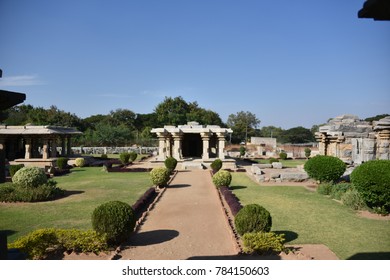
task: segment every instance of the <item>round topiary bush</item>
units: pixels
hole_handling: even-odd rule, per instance
[[[328,156],[318,155],[309,159],[308,159],[304,166],[304,170],[307,172],[310,177],[321,182],[334,182],[338,180],[342,176],[346,169],[346,165],[343,161],[336,157]]]
[[[246,233],[251,232],[269,232],[271,228],[272,224],[272,219],[270,213],[263,207],[257,204],[250,204],[243,207],[237,214],[234,221],[237,232],[242,236]]]
[[[172,173],[176,167],[177,165],[177,160],[173,157],[169,157],[167,158],[166,158],[164,163],[166,168],[167,168],[170,173]]]
[[[214,173],[218,172],[222,167],[223,163],[222,160],[218,159],[215,159],[210,165],[211,168]]]
[[[119,156],[120,160],[122,163],[122,164],[126,164],[129,163],[130,157],[130,153],[124,152],[125,153],[121,153]]]
[[[75,161],[75,165],[78,167],[83,167],[85,164],[85,159],[83,158],[76,158]]]
[[[287,153],[286,152],[283,152],[279,153],[279,155],[280,159],[285,160],[287,159]]]
[[[130,162],[134,162],[137,158],[137,153],[133,151],[129,153],[129,160]]]
[[[47,177],[43,169],[36,167],[28,166],[30,167],[24,167],[17,171],[12,178],[12,182],[17,185],[22,187],[29,188],[35,188],[46,183],[47,183]]]
[[[56,164],[57,162],[57,167],[62,170],[66,168],[67,168],[67,164],[69,159],[64,157],[59,157],[61,158],[57,158]]]
[[[368,206],[372,208],[384,208],[388,214],[390,211],[390,160],[373,160],[364,163],[354,169],[350,176],[351,181],[357,190],[361,195]]]
[[[156,167],[151,170],[150,173],[153,184],[159,187],[161,187],[165,186],[168,182],[170,178],[170,173],[168,169],[164,167]]]
[[[232,177],[229,171],[225,170],[219,170],[217,173],[216,172],[212,178],[213,182],[216,187],[229,186],[231,182],[232,178]]]
[[[135,215],[133,210],[131,206],[126,203],[119,201],[109,201],[99,206],[93,211],[92,216],[92,224],[93,228],[97,233],[101,234],[105,234],[108,244],[119,244],[127,240],[131,233],[133,232],[136,221]]]

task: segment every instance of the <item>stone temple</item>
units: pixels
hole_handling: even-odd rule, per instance
[[[225,136],[233,132],[231,129],[225,128],[215,125],[201,125],[196,122],[189,122],[185,125],[173,126],[165,126],[162,128],[153,128],[150,132],[157,134],[159,145],[158,155],[155,162],[163,162],[166,158],[171,156],[178,160],[178,167],[180,164],[184,170],[191,166],[196,166],[200,168],[207,167],[211,162],[217,158],[221,159],[224,163],[224,168],[235,168],[234,160],[225,159]]]
[[[319,153],[322,155],[328,155],[337,157],[348,163],[359,164],[366,161],[378,159],[390,159],[390,116],[383,118],[378,121],[370,122],[360,120],[356,115],[343,115],[332,119],[325,125],[320,127],[318,132],[316,134],[316,138],[319,143]]]

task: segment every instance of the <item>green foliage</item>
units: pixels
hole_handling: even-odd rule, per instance
[[[305,143],[314,142],[315,140],[314,134],[312,133],[310,129],[305,128],[301,126],[296,127],[292,128],[283,131],[281,137],[280,141],[283,143],[294,143],[292,144]]]
[[[320,184],[319,184],[317,188],[317,192],[320,194],[325,195],[330,195],[332,191],[333,187],[334,186],[332,182],[324,182]]]
[[[85,164],[85,159],[83,158],[76,158],[75,161],[75,165],[78,167],[83,167]]]
[[[255,252],[259,254],[278,253],[286,250],[284,243],[285,241],[284,234],[279,235],[273,232],[247,232],[242,237],[244,248],[244,252],[251,254]]]
[[[246,142],[247,141],[246,137],[256,136],[256,129],[260,122],[257,118],[255,114],[248,111],[247,112],[241,111],[234,114],[230,114],[228,117],[227,124],[234,132],[232,135],[232,143],[240,143],[244,138]]]
[[[230,184],[232,179],[231,173],[229,171],[225,170],[219,170],[218,172],[213,175],[212,180],[215,186],[218,187],[227,186],[227,188]]]
[[[13,183],[22,187],[29,188],[35,188],[46,183],[47,181],[47,177],[43,169],[42,169],[38,167],[23,167],[15,173],[13,177],[12,176],[12,181]]]
[[[346,169],[346,165],[343,161],[336,157],[328,156],[318,155],[311,158],[306,162],[303,169],[307,172],[310,177],[315,179],[321,182],[334,182],[338,180],[342,176]]]
[[[210,166],[214,173],[218,172],[221,169],[223,164],[222,160],[218,159],[215,159],[210,165]]]
[[[355,188],[352,188],[348,190],[341,196],[341,200],[343,204],[350,208],[354,210],[362,210],[366,208],[366,204],[365,204],[364,200],[361,195]]]
[[[269,163],[272,164],[274,162],[279,162],[279,160],[275,158],[271,158],[273,157],[269,158]]]
[[[126,152],[122,152],[124,153],[120,153],[119,157],[121,162],[123,163],[121,164],[128,164],[130,159],[130,153]]]
[[[165,166],[168,170],[170,174],[173,172],[177,165],[177,160],[173,157],[169,157],[165,159],[164,164]]]
[[[337,200],[341,200],[341,198],[345,193],[347,191],[353,188],[352,184],[348,183],[339,183],[334,185],[333,185],[332,189],[331,187],[330,197]]]
[[[240,156],[244,156],[246,152],[246,148],[244,146],[240,146]]]
[[[372,160],[364,163],[354,169],[350,176],[351,181],[361,195],[368,206],[372,208],[376,207],[383,208],[388,212],[390,212],[390,160]]]
[[[10,176],[13,177],[15,173],[19,170],[24,167],[24,164],[17,164],[15,165],[10,165],[9,168]]]
[[[132,151],[128,154],[130,155],[129,160],[130,162],[134,162],[137,158],[137,153],[133,151]]]
[[[108,155],[106,154],[102,154],[101,157],[103,159],[107,159],[108,157]]]
[[[156,167],[151,170],[150,173],[153,184],[159,187],[161,187],[165,186],[168,182],[170,178],[170,173],[168,169],[164,167]]]
[[[133,210],[131,206],[126,203],[119,201],[111,201],[102,204],[96,208],[93,212],[92,217],[92,225],[94,230],[100,234],[105,234],[108,244],[119,244],[127,239],[133,231],[136,221],[135,215]]]
[[[0,201],[5,202],[31,202],[46,201],[55,199],[63,196],[65,192],[61,189],[57,187],[55,181],[50,180],[45,184],[39,185],[38,187],[32,188],[26,188],[19,185],[11,184],[12,183],[4,184],[0,184]]]
[[[29,259],[41,259],[48,258],[48,248],[55,249],[62,251],[88,252],[98,253],[107,249],[107,245],[104,236],[98,234],[93,230],[84,231],[73,229],[64,229],[46,228],[36,230],[18,239],[14,243],[9,244],[8,248],[15,248],[26,254]]]
[[[272,224],[272,218],[269,212],[263,207],[257,204],[250,204],[243,207],[237,214],[234,221],[237,232],[242,236],[246,233],[251,232],[269,232],[271,228]]]
[[[68,164],[68,161],[69,159],[65,157],[59,157],[56,162],[57,166],[60,170],[66,169]]]
[[[311,154],[311,149],[307,147],[304,149],[305,155],[306,156],[304,157],[309,158]]]
[[[283,152],[279,153],[279,155],[280,159],[285,160],[287,159],[287,153],[286,152]]]

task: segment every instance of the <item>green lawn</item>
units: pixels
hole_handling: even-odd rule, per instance
[[[248,178],[246,174],[234,173],[231,186],[243,205],[254,203],[260,204],[270,212],[273,220],[272,231],[284,232],[290,244],[326,244],[340,259],[359,258],[370,259],[370,254],[363,255],[358,253],[374,253],[373,258],[381,258],[390,259],[390,221],[375,220],[358,217],[354,211],[329,198],[307,190],[303,187],[271,186],[260,186]]]
[[[0,203],[0,230],[5,230],[12,234],[8,236],[8,241],[11,242],[17,238],[33,230],[47,227],[91,229],[91,215],[94,209],[102,203],[113,200],[118,200],[123,201],[132,205],[152,184],[149,173],[110,173],[102,172],[102,167],[90,168],[76,168],[72,169],[72,173],[66,176],[59,177],[55,177],[59,187],[65,190],[70,194],[66,197],[55,201],[32,203]]]
[[[283,160],[279,159],[279,163],[280,161],[283,165],[283,167],[294,167],[294,168],[298,166],[299,165],[303,165],[308,160],[304,159],[295,159],[297,160],[291,159]],[[263,163],[267,164],[269,163],[269,159],[253,159],[253,160],[258,162],[259,163]]]

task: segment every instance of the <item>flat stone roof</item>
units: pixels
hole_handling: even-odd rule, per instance
[[[232,129],[228,128],[221,128],[220,126],[216,125],[200,125],[199,123],[195,122],[188,122],[186,125],[172,126],[167,125],[162,128],[154,128],[150,131],[153,133],[161,133],[165,132],[172,133],[207,133],[205,132],[214,133],[232,133],[233,131]]]
[[[81,134],[83,133],[74,128],[55,126],[35,126],[31,125],[21,126],[12,126],[0,125],[0,135],[74,135]]]

